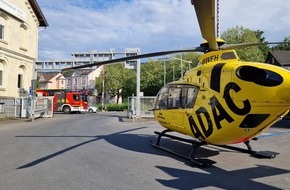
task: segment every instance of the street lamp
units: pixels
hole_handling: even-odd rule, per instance
[[[193,62],[185,60],[180,58],[174,57],[163,57],[165,58],[161,58],[157,60],[163,60],[164,64],[164,86],[166,82],[166,62],[164,61],[169,60],[177,60],[181,61],[181,79],[183,76],[183,70],[182,65],[183,67],[183,62],[189,63],[187,64],[189,65],[188,69],[190,69],[190,64]],[[173,64],[173,82],[175,79],[175,69]]]
[[[190,65],[192,62],[193,61],[188,61],[181,58],[173,57],[169,57],[169,59],[172,59],[181,61],[181,79],[183,76],[183,69],[182,65],[183,67],[183,62],[185,62],[189,64],[189,67],[188,67],[190,70]]]
[[[166,60],[170,60],[167,58],[161,58],[157,60],[163,60],[163,65],[164,63],[163,67],[164,65],[164,86],[166,83]]]

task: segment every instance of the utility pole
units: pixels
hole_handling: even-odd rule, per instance
[[[102,79],[102,101],[101,99],[102,105],[102,112],[106,110],[104,109],[105,95],[105,65],[103,65],[102,76],[103,74]]]
[[[166,60],[169,60],[169,58],[163,57],[165,58],[161,58],[157,60],[163,60],[163,64],[164,70],[163,68],[164,74],[164,86],[166,83]]]
[[[137,102],[136,109],[136,115],[137,117],[141,117],[140,102],[140,59],[137,59],[137,82],[136,80],[137,84],[137,88],[136,86],[137,90],[136,88],[137,92],[137,100],[136,104]],[[140,52],[137,52],[137,56],[139,53]]]

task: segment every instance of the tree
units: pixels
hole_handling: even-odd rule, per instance
[[[124,78],[123,79],[123,83],[122,94],[123,98],[129,98],[127,97],[132,96],[132,94],[136,94],[136,71],[131,69],[126,69],[124,68],[123,70],[123,74]],[[124,64],[123,66],[124,67]]]
[[[226,30],[221,36],[221,38],[225,40],[228,44],[249,43],[253,43],[260,42],[260,40],[264,40],[260,37],[262,37],[263,32],[258,30],[259,31],[255,31],[245,28],[237,26],[236,27]],[[248,61],[264,62],[264,56],[262,51],[259,47],[255,46],[253,47],[249,47],[237,50],[237,54],[238,54],[241,60]]]
[[[264,44],[265,45],[261,45],[257,47],[261,50],[263,56],[263,60],[266,60],[266,58],[270,49],[268,45]],[[265,40],[265,37],[263,37],[264,31],[256,30],[258,31],[254,31],[256,35],[256,36],[259,40],[259,42],[264,43],[268,42]]]
[[[191,68],[195,67],[197,65],[200,54],[196,53],[187,53],[183,54],[179,54],[174,57],[166,59],[166,58],[162,60],[150,60],[145,64],[141,64],[141,91],[143,91],[145,96],[155,96],[162,87],[163,87],[164,83],[164,68],[166,72],[165,77],[165,83],[168,83],[176,80],[180,78],[181,76],[181,63],[180,59],[184,60],[182,66],[183,66],[182,71],[185,72]],[[190,61],[191,63],[186,62],[186,61]]]
[[[115,64],[107,65],[105,67],[105,91],[112,97],[118,96],[117,97],[117,104],[120,96],[125,94],[126,95],[125,99],[130,93],[133,94],[132,90],[136,90],[132,86],[135,84],[133,78],[135,78],[134,70],[130,70],[125,68],[123,63],[119,63]],[[102,73],[96,80],[96,85],[97,89],[102,89],[102,85],[103,75]]]
[[[290,35],[289,37],[285,37],[283,41],[284,42],[289,42],[287,43],[279,44],[272,47],[271,50],[276,51],[286,50],[290,50]]]
[[[150,60],[145,64],[141,64],[141,68],[140,85],[141,91],[143,91],[145,96],[155,96],[163,85],[163,65],[161,61],[158,61]]]

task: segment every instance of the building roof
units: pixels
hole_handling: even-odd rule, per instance
[[[81,69],[79,71],[81,76],[82,75],[87,75],[93,71],[95,70],[93,69]]]
[[[87,75],[94,71],[94,69],[80,69],[78,70],[71,70],[65,71],[62,73],[64,77],[72,77],[73,75],[76,76]]]
[[[271,54],[281,65],[286,64],[290,64],[290,51],[270,51],[269,54]],[[269,55],[268,56],[269,58]]]
[[[73,75],[75,71],[73,70],[69,70],[67,71],[63,71],[62,73],[64,77],[72,77],[72,75]]]
[[[36,0],[28,0],[34,12],[37,17],[38,20],[40,24],[39,26],[43,27],[47,27],[49,26],[47,21],[38,4]]]
[[[42,74],[40,78],[39,82],[48,82],[57,75],[60,73],[45,73],[47,74]]]

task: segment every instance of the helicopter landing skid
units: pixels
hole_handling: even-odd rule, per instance
[[[201,142],[196,140],[192,140],[186,139],[179,137],[167,134],[165,133],[170,132],[172,131],[167,129],[165,131],[159,132],[155,131],[154,133],[158,135],[158,138],[156,143],[153,143],[151,140],[151,145],[154,147],[170,153],[172,154],[188,160],[198,167],[209,167],[213,164],[216,162],[206,159],[199,159],[195,158],[195,155],[197,151],[201,146],[206,144],[205,142]],[[161,138],[164,136],[175,140],[177,140],[191,144],[192,144],[192,148],[191,152],[188,156],[174,151],[160,145]]]
[[[235,147],[228,145],[218,145],[221,147],[229,149],[238,151],[240,152],[249,154],[254,157],[259,158],[266,158],[270,159],[274,158],[279,154],[278,152],[266,151],[254,151],[250,144],[250,141],[245,141],[244,143],[247,147],[247,149],[236,147]],[[256,140],[258,139],[254,139],[252,140]]]

